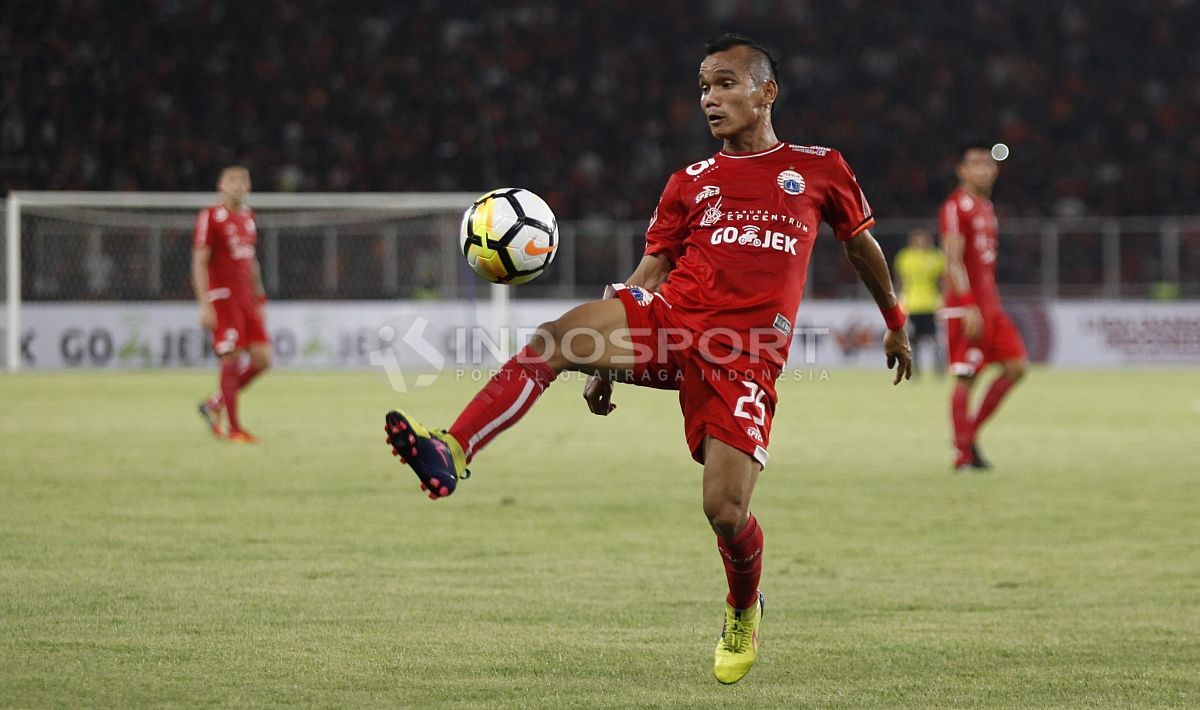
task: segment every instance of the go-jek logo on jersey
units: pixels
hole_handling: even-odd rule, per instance
[[[252,244],[246,244],[241,241],[239,235],[232,232],[228,238],[228,245],[231,257],[235,260],[246,260],[255,258],[255,246]]]
[[[741,227],[731,226],[715,229],[710,237],[712,245],[727,244],[736,244],[774,250],[796,255],[795,249],[798,239],[777,231],[769,230],[764,231],[756,225],[745,225]]]

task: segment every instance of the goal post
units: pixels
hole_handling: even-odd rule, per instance
[[[473,193],[449,192],[403,193],[254,193],[247,196],[247,203],[256,213],[259,232],[259,257],[269,295],[294,300],[385,303],[393,299],[425,300],[460,299],[478,303],[481,319],[499,330],[507,321],[507,287],[489,285],[472,276],[459,251],[458,234],[462,211],[478,196]],[[101,304],[193,301],[189,278],[191,236],[198,210],[221,201],[215,192],[120,192],[12,191],[5,202],[4,366],[10,373],[21,369],[28,309],[39,303],[77,304],[93,308]]]
[[[20,364],[20,306],[21,298],[20,285],[20,210],[21,194],[14,192],[7,197],[5,213],[5,294],[6,298],[5,317],[6,324],[5,339],[5,355],[6,369],[10,372],[17,372]]]

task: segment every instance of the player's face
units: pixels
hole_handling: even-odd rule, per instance
[[[998,176],[998,164],[992,157],[989,151],[981,149],[970,149],[965,152],[957,170],[958,177],[966,186],[977,192],[985,193],[990,192]]]
[[[224,197],[235,202],[240,202],[251,189],[250,176],[248,170],[237,168],[231,168],[223,171],[218,182],[218,189]]]
[[[769,117],[770,105],[777,93],[775,82],[770,80],[758,85],[753,79],[751,72],[751,50],[743,45],[728,50],[715,53],[706,57],[700,66],[699,81],[701,107],[713,136],[726,141],[761,125]]]

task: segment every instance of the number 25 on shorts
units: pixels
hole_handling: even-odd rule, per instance
[[[766,391],[753,382],[743,381],[742,383],[750,392],[738,398],[733,412],[735,417],[750,419],[757,425],[761,426],[765,423],[766,411],[762,400]],[[757,412],[756,416],[746,411],[747,406],[753,407]]]

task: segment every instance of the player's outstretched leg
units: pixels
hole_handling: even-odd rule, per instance
[[[388,441],[396,454],[412,467],[432,499],[452,494],[459,478],[465,477],[466,466],[479,451],[497,436],[517,423],[551,384],[560,371],[572,369],[604,369],[613,367],[614,358],[632,359],[632,348],[613,344],[610,336],[615,329],[626,327],[624,306],[616,299],[579,305],[556,321],[542,325],[533,341],[507,362],[474,397],[447,431],[435,431],[422,426],[402,412],[389,412],[387,425]]]
[[[472,400],[448,431],[435,431],[422,425],[403,412],[393,411],[388,414],[386,432],[394,453],[414,470],[432,500],[452,494],[460,478],[466,477],[466,465],[480,448],[501,432],[516,423],[541,395],[557,374],[531,345],[508,361]]]
[[[466,467],[466,459],[463,449],[453,437],[444,432],[431,431],[404,413],[392,410],[386,415],[385,430],[392,452],[411,467],[421,482],[421,488],[433,500],[453,494],[459,480],[467,478],[470,474]]]

